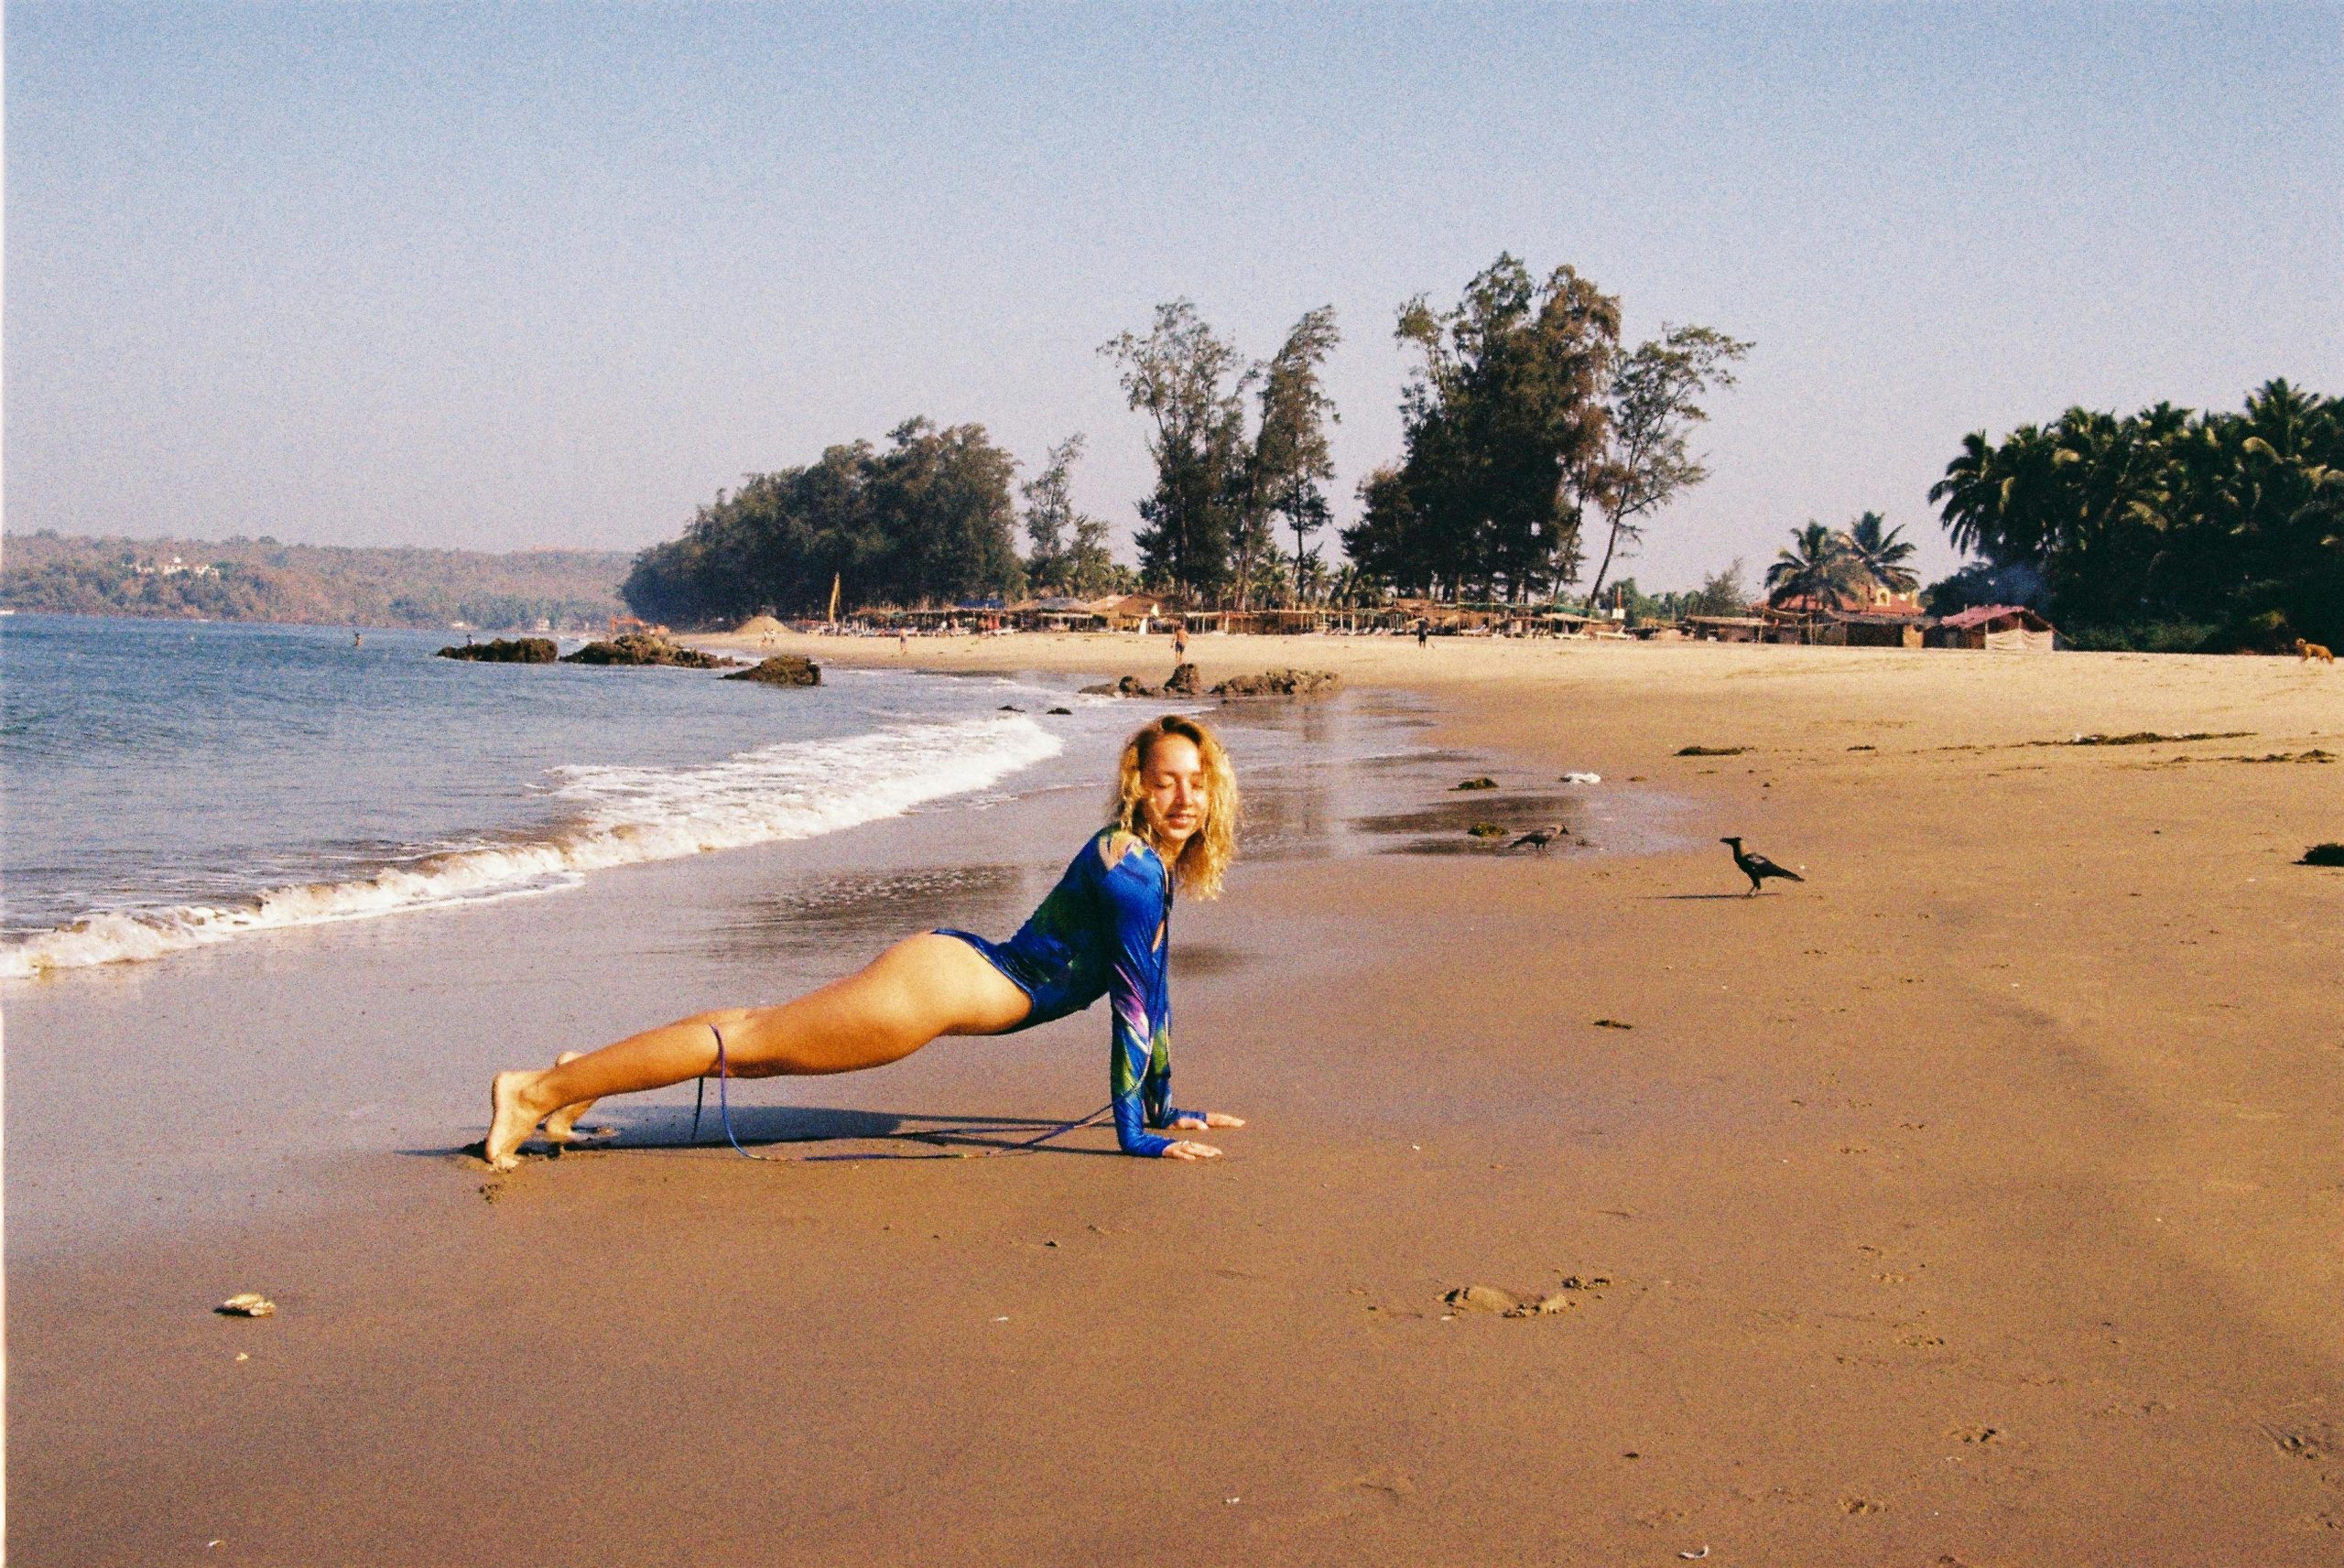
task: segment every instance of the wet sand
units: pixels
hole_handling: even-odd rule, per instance
[[[2343,1549],[2344,1025],[2334,967],[2344,875],[2287,863],[2314,839],[2344,838],[2344,763],[2227,760],[2344,749],[2344,686],[2280,661],[1207,638],[1195,650],[1207,678],[1293,663],[1424,694],[1451,746],[1534,813],[1566,767],[1652,791],[1684,803],[1670,848],[1640,854],[1264,856],[1177,924],[1177,1097],[1252,1117],[1211,1167],[1123,1161],[1097,1132],[1035,1155],[753,1163],[709,1150],[574,1153],[498,1179],[449,1149],[350,1154],[331,1224],[283,1211],[205,1219],[76,1255],[15,1260],[10,1281],[9,1546],[21,1563],[470,1561],[557,1554],[618,1563],[1093,1563],[1169,1552],[1210,1563],[2333,1563]],[[749,860],[720,856],[613,881],[602,915],[516,904],[509,957],[450,935],[343,942],[141,980],[147,1009],[348,1007],[392,1039],[439,1038],[467,1060],[535,1059],[601,1018],[687,1009],[801,961],[711,941],[714,914],[646,935],[645,913],[729,907],[707,891]],[[1092,1104],[1104,1022],[1086,1017],[1007,1043],[951,1043],[870,1077],[757,1088],[760,1136],[855,1132],[975,1113],[1043,1125]],[[907,663],[1163,675],[1162,643],[1012,638],[919,643]],[[76,1005],[62,991],[11,1004],[11,1095],[70,1081],[54,1063]],[[1753,900],[1713,838],[1731,831],[1808,877]],[[1443,1294],[1472,1283],[1576,1303],[1544,1317],[1455,1312]],[[1089,812],[1070,797],[1004,826],[1048,840]],[[91,1034],[119,1065],[142,1010],[118,1000]],[[203,1308],[241,1288],[271,1293],[278,1316],[232,1323]],[[2202,741],[2078,748],[2073,734],[2246,732]],[[156,1107],[90,1096],[126,1149]],[[1032,893],[1022,871],[969,891],[981,917]],[[894,643],[815,639],[817,657],[894,660]],[[786,1143],[766,1152],[956,1152],[920,1145]]]

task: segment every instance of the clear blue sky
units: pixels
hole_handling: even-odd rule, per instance
[[[1227,8],[7,5],[5,447],[8,528],[476,546],[635,546],[673,534],[716,489],[917,415],[981,422],[1029,465],[1069,430],[1091,435],[1077,497],[1126,535],[1148,464],[1099,343],[1183,294],[1257,356],[1307,308],[1338,307],[1339,499],[1399,444],[1394,307],[1417,291],[1443,301],[1503,249],[1542,270],[1568,261],[1622,297],[1632,334],[1698,320],[1759,345],[1705,435],[1716,478],[1662,520],[1634,572],[1646,586],[1683,585],[1737,554],[1762,563],[1796,524],[1878,508],[1951,564],[1923,498],[1964,432],[2052,416],[2068,404],[2230,406],[2272,375],[2344,394],[2344,8]]]

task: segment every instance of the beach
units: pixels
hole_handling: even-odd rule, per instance
[[[577,1152],[498,1177],[461,1150],[479,1120],[386,1143],[374,1108],[218,1069],[220,1041],[359,1082],[368,1059],[429,1063],[432,1092],[673,1015],[814,984],[906,930],[953,923],[1005,935],[1097,816],[1098,792],[1068,786],[973,814],[917,814],[810,840],[621,867],[564,895],[289,934],[10,990],[9,1548],[18,1563],[455,1563],[556,1554],[614,1563],[1087,1563],[1167,1553],[1204,1563],[2331,1563],[2344,1552],[2344,1023],[2334,965],[2344,873],[2290,863],[2343,822],[2344,729],[2334,672],[2273,659],[1215,635],[1191,648],[1205,682],[1285,665],[1338,670],[1364,714],[1409,726],[1424,752],[1402,780],[1425,813],[1460,813],[1454,781],[1491,773],[1491,818],[1525,832],[1551,806],[1597,847],[1559,852],[1327,853],[1308,786],[1271,794],[1300,848],[1240,864],[1222,900],[1177,912],[1175,1097],[1249,1118],[1211,1165],[1123,1160],[1095,1129],[1027,1153],[987,1154],[1097,1103],[1106,1022],[1094,1012],[1004,1041],[944,1042],[882,1073],[758,1086],[738,1125],[763,1163],[708,1146]],[[734,652],[808,652],[827,665],[1163,678],[1165,639],[1031,636],[916,640],[781,637]],[[16,1213],[45,1172],[136,1165],[149,1141],[190,1170],[162,1222],[27,1249]],[[244,1121],[309,1117],[320,1152],[256,1168],[240,1153]],[[1745,899],[1724,834],[1804,875]],[[1445,1299],[1476,1285],[1549,1310],[1509,1317]],[[844,877],[871,890],[825,925],[818,892]],[[208,1310],[243,1289],[280,1303],[258,1322]],[[874,1136],[966,1124],[1016,1129],[929,1143]],[[690,1097],[679,1089],[635,1129],[682,1128]],[[125,1179],[114,1206],[160,1201]]]

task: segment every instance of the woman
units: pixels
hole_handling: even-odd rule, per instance
[[[668,1086],[722,1070],[729,1076],[841,1073],[884,1065],[907,1055],[941,1035],[1005,1034],[1080,1011],[1105,994],[1112,999],[1111,1083],[1118,1142],[1127,1154],[1195,1161],[1219,1156],[1218,1148],[1149,1132],[1243,1127],[1236,1116],[1177,1109],[1169,1104],[1168,919],[1175,884],[1196,897],[1216,897],[1233,850],[1239,801],[1229,757],[1208,728],[1192,719],[1167,715],[1142,728],[1123,749],[1112,822],[1080,850],[1057,886],[1011,942],[1000,946],[963,932],[940,930],[900,941],[861,971],[781,1006],[722,1010],[657,1027],[590,1054],[567,1055],[552,1068],[496,1074],[484,1156],[499,1170],[517,1165],[517,1151],[542,1121],[550,1141],[569,1142],[577,1119],[596,1098]]]

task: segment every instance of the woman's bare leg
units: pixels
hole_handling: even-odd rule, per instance
[[[584,1135],[579,1132],[577,1125],[595,1102],[591,1100],[583,1100],[560,1108],[545,1119],[542,1128],[543,1136],[548,1142],[566,1145],[578,1141]],[[563,1065],[582,1056],[585,1053],[567,1050],[558,1055],[556,1065]],[[613,1130],[606,1127],[588,1130],[589,1133],[607,1132]]]
[[[861,971],[778,1007],[721,1010],[665,1024],[545,1070],[500,1072],[492,1083],[492,1123],[483,1149],[488,1161],[503,1170],[516,1162],[515,1152],[540,1120],[568,1108],[611,1095],[651,1089],[706,1076],[716,1066],[716,1031],[722,1029],[729,1074],[733,1076],[826,1074],[859,1070],[900,1059],[943,1034],[995,1034],[1023,1022],[1032,1006],[1026,995],[967,943],[930,933],[899,942]]]

